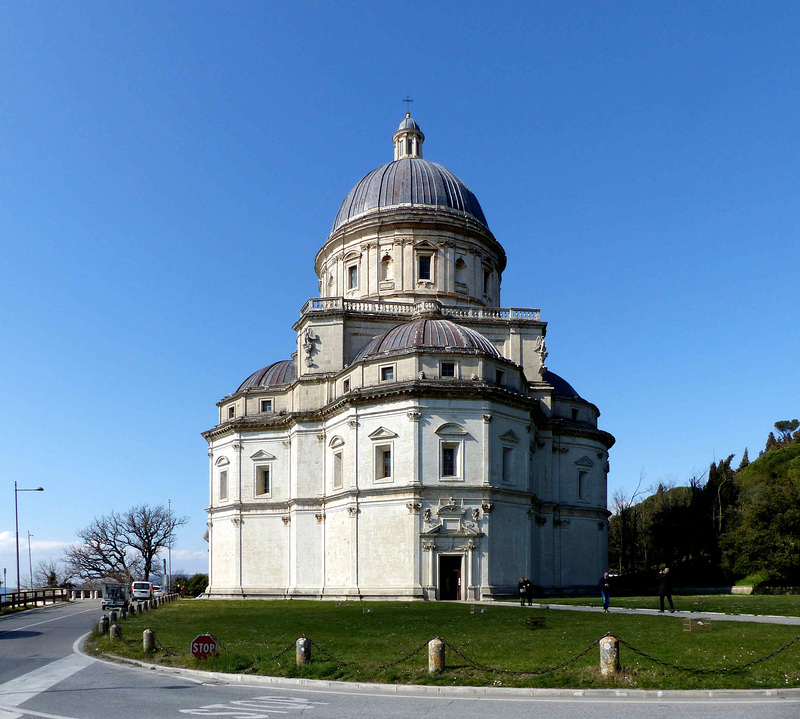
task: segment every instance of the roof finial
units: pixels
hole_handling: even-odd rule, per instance
[[[414,100],[407,94],[405,98],[402,100],[407,106],[407,117],[410,117],[410,105]]]

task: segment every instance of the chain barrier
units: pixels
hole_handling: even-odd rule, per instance
[[[321,653],[329,659],[333,661],[341,666],[353,666],[352,663],[345,662],[338,659],[334,657],[327,652],[319,645],[313,640],[307,637],[306,637],[312,646],[316,647]]]
[[[602,637],[592,642],[589,646],[569,659],[555,666],[543,669],[535,670],[514,670],[493,668],[479,663],[466,656],[457,648],[448,641],[443,639],[444,643],[448,647],[458,656],[479,669],[495,673],[500,673],[520,675],[540,675],[556,671],[563,668],[576,661],[587,654],[590,650],[598,644]]]
[[[296,646],[296,642],[292,642],[283,649],[273,656],[267,659],[266,661],[273,661],[285,654],[289,651]]]
[[[410,653],[400,659],[396,661],[381,665],[375,668],[384,669],[395,666],[401,663],[406,661],[417,654],[429,645],[429,641],[424,642],[417,648]]]
[[[158,636],[154,634],[154,639],[158,646],[170,656],[179,656],[179,654],[166,647],[158,638]]]
[[[800,636],[797,636],[778,649],[763,657],[738,665],[716,669],[708,669],[688,667],[660,660],[638,649],[623,639],[617,637],[619,643],[638,655],[657,664],[680,671],[688,672],[698,674],[723,674],[742,670],[751,667],[768,660],[787,650],[800,640]]]

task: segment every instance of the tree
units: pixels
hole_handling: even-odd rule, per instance
[[[164,506],[151,507],[147,505],[137,505],[121,515],[112,511],[110,515],[97,518],[86,528],[77,533],[82,542],[66,550],[65,560],[72,575],[87,579],[112,579],[121,583],[130,583],[133,579],[141,577],[148,579],[155,559],[161,550],[173,543],[176,528],[187,523],[187,517],[177,517]]]
[[[637,567],[637,548],[641,547],[640,541],[642,530],[642,515],[639,507],[636,502],[641,493],[641,486],[646,475],[642,469],[636,489],[629,495],[619,488],[614,492],[612,502],[612,516],[609,522],[609,566],[616,566],[619,574],[627,573],[635,571]]]
[[[177,517],[170,511],[162,505],[151,507],[147,505],[138,505],[127,511],[121,518],[121,533],[127,545],[138,552],[143,562],[143,576],[148,580],[151,573],[154,561],[161,550],[167,548],[174,539],[175,529],[187,523],[188,519],[184,517]]]
[[[788,420],[779,421],[774,424],[775,429],[780,433],[780,437],[778,441],[780,445],[785,446],[791,442],[794,434],[800,426],[800,420],[796,419]]]
[[[747,467],[750,463],[748,454],[748,450],[749,449],[745,448],[741,461],[737,470],[737,472]]]
[[[71,575],[68,568],[63,563],[51,559],[38,562],[34,571],[34,586],[41,588],[72,588],[73,584]]]
[[[112,579],[121,583],[130,583],[134,577],[139,576],[143,567],[141,558],[131,551],[122,531],[121,517],[112,511],[111,515],[95,518],[89,526],[77,532],[81,543],[68,548],[65,553],[65,561],[73,575],[85,579]]]

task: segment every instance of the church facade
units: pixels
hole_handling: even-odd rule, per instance
[[[489,228],[477,198],[452,172],[423,158],[424,134],[408,113],[393,136],[394,160],[367,174],[347,195],[315,262],[321,296],[306,302],[293,329],[298,339],[295,354],[255,372],[218,404],[220,421],[203,435],[209,444],[208,540],[210,556],[208,597],[415,599],[480,600],[515,594],[520,575],[547,590],[594,584],[607,567],[608,515],[606,508],[608,453],[615,439],[598,427],[599,409],[546,367],[546,326],[538,309],[501,308],[500,283],[507,256]]]

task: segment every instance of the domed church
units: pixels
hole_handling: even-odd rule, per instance
[[[499,293],[507,256],[489,227],[476,195],[449,169],[423,158],[424,133],[408,112],[393,136],[394,160],[370,172],[348,193],[315,260],[320,296],[306,302],[295,325],[296,352],[253,373],[219,403],[219,423],[203,435],[208,442],[210,497],[208,512],[209,597],[476,600],[515,596],[520,575],[546,591],[595,584],[607,565],[608,515],[606,505],[609,450],[615,439],[597,426],[599,409],[546,367],[546,326],[538,309],[502,308]]]

